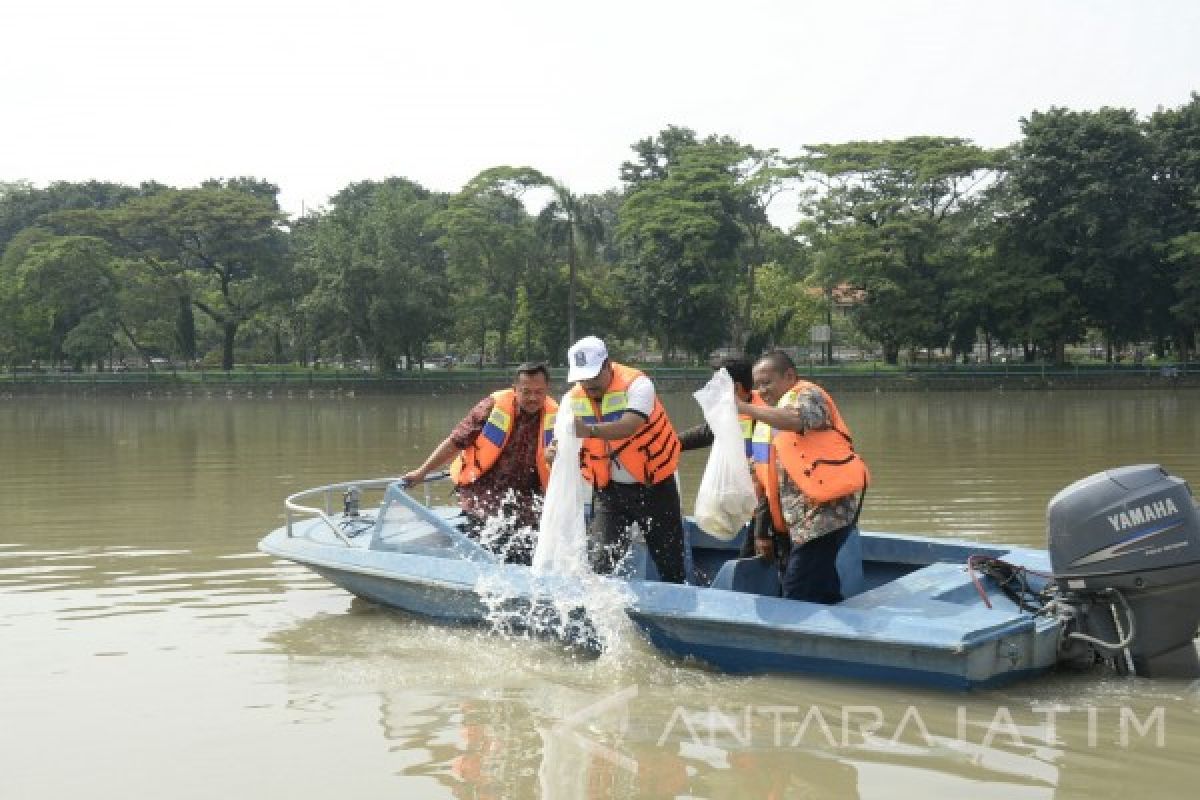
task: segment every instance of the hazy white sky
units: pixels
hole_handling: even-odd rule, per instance
[[[1135,108],[1143,114],[1184,104],[1200,85],[1200,3],[1195,0],[979,0],[959,2],[772,1],[475,0],[7,0],[0,11],[0,181],[105,180],[193,185],[209,177],[258,176],[280,184],[286,210],[317,206],[349,182],[400,174],[435,190],[455,191],[481,169],[502,164],[534,166],[584,193],[614,186],[631,144],[673,123],[794,154],[806,143],[928,134],[964,136],[989,147],[1018,139],[1020,117],[1055,104],[1084,110],[1106,105]]]

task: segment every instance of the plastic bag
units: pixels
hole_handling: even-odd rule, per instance
[[[581,443],[575,434],[575,416],[571,411],[569,391],[562,399],[555,423],[555,440],[557,444],[557,454],[553,463],[541,514],[538,537],[532,561],[533,572],[537,574],[556,573],[579,575],[589,572],[586,550],[586,525],[584,517],[585,502],[589,489],[578,468]]]
[[[736,406],[733,380],[724,368],[716,372],[706,386],[693,393],[715,438],[696,498],[694,516],[696,523],[706,532],[720,539],[731,540],[751,517],[758,503],[745,453],[745,446]]]

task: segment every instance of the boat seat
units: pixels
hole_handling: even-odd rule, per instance
[[[774,562],[755,557],[740,559],[731,559],[722,566],[711,584],[711,588],[768,596],[777,597],[781,595],[781,584],[778,570]]]
[[[949,604],[943,598],[969,586],[972,595],[975,590],[963,564],[938,562],[926,566],[867,591],[861,593],[845,601],[846,607],[859,608],[887,607],[894,608],[927,606],[932,610],[935,604],[942,606]],[[961,609],[966,609],[966,605],[955,604]]]
[[[862,538],[859,529],[856,525],[851,531],[838,553],[835,564],[837,569],[843,598],[849,598],[861,593],[865,587]]]
[[[719,588],[736,591],[771,596],[781,596],[781,583],[778,570],[774,566],[758,558],[732,559],[723,565],[711,584],[712,588]],[[861,533],[856,526],[851,531],[838,553],[835,565],[838,572],[842,595],[846,599],[862,592],[865,587]]]

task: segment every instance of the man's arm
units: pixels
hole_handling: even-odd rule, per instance
[[[489,396],[482,399],[455,427],[447,438],[439,444],[420,467],[401,476],[406,482],[416,482],[422,480],[431,472],[449,463],[461,451],[466,449],[479,435],[494,406],[494,400]]]
[[[706,422],[677,433],[683,451],[687,451],[711,447],[714,442],[715,437],[708,423]]]
[[[797,409],[791,407],[781,408],[757,405],[738,400],[737,405],[739,414],[750,416],[754,420],[764,422],[774,429],[779,430],[798,432],[804,430],[803,421]]]
[[[647,422],[647,418],[637,412],[631,411],[626,411],[616,421],[588,424],[577,418],[575,422],[576,435],[580,438],[595,438],[605,440],[618,440],[627,438],[633,435]]]
[[[448,436],[434,450],[420,467],[401,476],[406,483],[414,483],[422,481],[429,473],[449,463],[460,452],[460,448],[454,442],[452,436]]]
[[[832,427],[831,415],[824,395],[819,391],[810,387],[802,391],[796,396],[794,405],[783,407],[758,406],[739,400],[737,404],[739,413],[748,415],[754,419],[764,422],[777,430],[800,432],[807,430],[825,430]]]

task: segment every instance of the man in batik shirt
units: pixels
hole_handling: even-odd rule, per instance
[[[756,420],[752,446],[756,477],[769,506],[771,526],[777,533],[786,534],[792,544],[783,575],[783,595],[792,599],[834,604],[843,598],[836,566],[837,554],[856,523],[868,477],[866,466],[854,451],[850,433],[832,399],[819,385],[798,379],[794,364],[788,354],[777,350],[761,358],[753,368],[754,384],[766,406],[738,400],[738,411]]]

